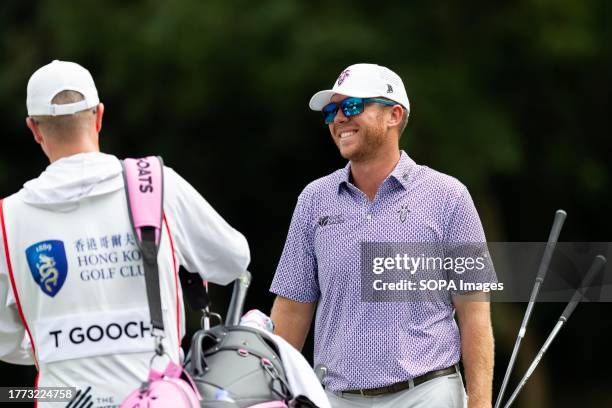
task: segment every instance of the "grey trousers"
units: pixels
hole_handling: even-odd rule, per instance
[[[334,393],[326,391],[329,400],[333,408],[349,408],[353,407],[372,408],[467,408],[467,398],[460,373],[455,373],[450,375],[436,378],[419,385],[413,388],[396,393],[373,397],[363,396],[355,394],[349,394],[338,392]]]

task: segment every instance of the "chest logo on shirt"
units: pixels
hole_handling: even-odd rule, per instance
[[[410,209],[408,208],[408,204],[402,204],[400,208],[397,212],[399,215],[400,222],[403,223],[406,221],[408,213],[410,212]]]
[[[339,224],[346,222],[342,214],[337,214],[339,215],[329,215],[321,216],[318,221],[318,225],[322,227],[330,225]]]
[[[62,287],[66,279],[68,268],[66,254],[63,241],[58,240],[49,240],[36,243],[26,249],[26,255],[29,267],[34,280],[44,293],[53,298]]]

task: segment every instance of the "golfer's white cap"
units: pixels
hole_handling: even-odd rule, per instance
[[[95,107],[99,104],[99,97],[92,77],[89,71],[76,63],[56,60],[38,69],[30,78],[27,87],[27,99],[26,103],[29,116],[52,116],[67,115]],[[60,105],[51,103],[52,99],[59,93],[66,90],[77,91],[83,95],[84,99],[78,102]]]
[[[335,94],[345,95],[349,97],[359,97],[363,98],[382,97],[392,100],[400,104],[410,113],[410,105],[402,80],[396,73],[385,67],[374,64],[361,63],[352,65],[341,72],[331,90],[325,90],[317,92],[310,100],[309,106],[312,110],[319,111],[330,102],[331,97]]]

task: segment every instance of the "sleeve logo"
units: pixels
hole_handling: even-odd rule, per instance
[[[58,240],[49,240],[36,243],[26,249],[26,255],[29,267],[34,280],[44,293],[53,298],[59,291],[65,282],[68,268],[66,254],[63,242]]]

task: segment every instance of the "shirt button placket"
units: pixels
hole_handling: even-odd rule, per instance
[[[364,193],[357,189],[359,193],[362,207],[365,207],[365,217],[367,220],[371,220],[372,218],[373,202],[370,202],[366,195]]]
[[[366,216],[367,220],[371,220],[373,216],[373,211],[374,203],[372,202],[367,202],[366,207]]]

